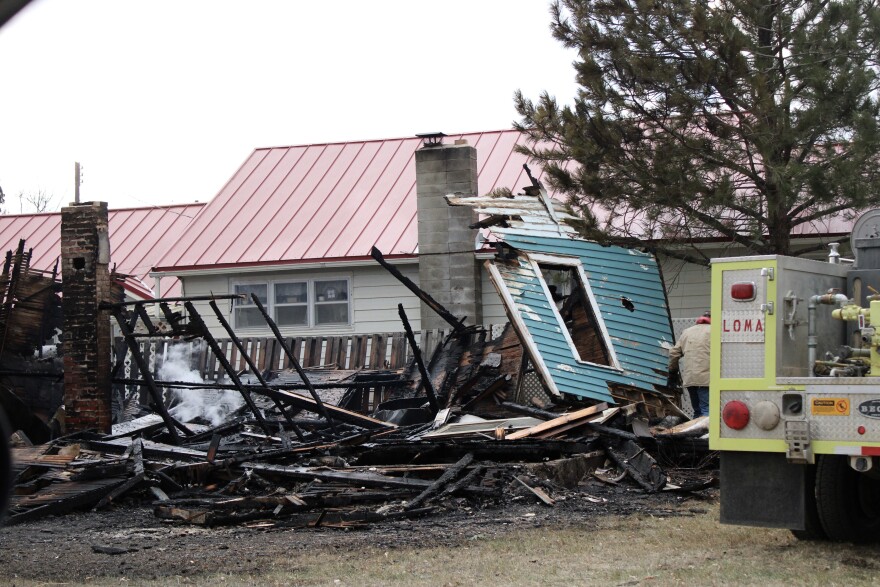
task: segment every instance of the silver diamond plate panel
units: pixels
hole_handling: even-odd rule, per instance
[[[738,343],[731,342],[722,344],[721,373],[721,378],[763,378],[765,371],[765,344],[757,343]]]
[[[747,315],[751,319],[761,314],[761,306],[766,300],[766,281],[760,274],[760,269],[745,269],[743,270],[727,270],[723,272],[722,285],[722,327],[725,316],[741,315],[744,320]],[[721,353],[721,378],[762,378],[765,373],[765,346],[762,336],[757,340],[753,333],[744,337],[735,336],[728,338],[722,336]],[[754,282],[756,287],[756,296],[754,300],[747,302],[733,300],[730,295],[731,285],[743,281]]]
[[[867,399],[865,394],[823,393],[821,394],[806,394],[806,418],[809,422],[810,435],[812,440],[861,442],[866,443],[880,443],[880,419],[873,419],[858,414],[858,405]],[[742,430],[732,430],[721,424],[720,429],[720,437],[725,438],[756,439],[784,439],[784,415],[778,426],[770,432],[760,429],[751,422]],[[726,402],[736,400],[742,401],[751,407],[764,400],[774,402],[781,411],[782,392],[754,391],[722,391],[721,396],[722,409]],[[828,399],[846,399],[850,406],[849,415],[813,415],[810,408],[813,398]],[[857,430],[859,426],[865,426],[865,434],[860,435]],[[880,388],[875,397],[880,398]]]

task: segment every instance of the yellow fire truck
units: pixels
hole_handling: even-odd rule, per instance
[[[712,260],[712,339],[710,401],[710,448],[720,451],[721,523],[788,528],[799,538],[862,542],[880,540],[880,272],[880,209],[863,214],[855,224],[852,236],[854,263],[841,263],[835,243],[826,262],[780,256],[755,256]]]

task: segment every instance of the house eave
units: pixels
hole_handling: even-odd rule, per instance
[[[205,265],[156,267],[150,272],[150,276],[157,278],[169,276],[184,277],[214,275],[224,275],[233,272],[240,274],[277,271],[297,270],[332,269],[343,268],[377,266],[377,262],[370,257],[359,257],[343,259],[308,259],[299,261],[236,263]],[[391,255],[385,256],[389,263],[402,265],[416,263],[418,259],[418,254],[406,254],[402,255]]]

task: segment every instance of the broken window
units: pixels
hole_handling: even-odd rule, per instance
[[[567,331],[576,353],[578,360],[606,366],[614,366],[608,349],[603,331],[597,318],[594,303],[577,265],[566,265],[543,262],[538,262],[537,265],[546,284],[551,298]]]

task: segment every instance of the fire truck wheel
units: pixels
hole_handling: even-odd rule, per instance
[[[791,530],[792,534],[799,540],[826,540],[828,537],[822,527],[819,516],[815,490],[816,472],[816,466],[808,465],[807,470],[805,505],[805,528],[802,530]]]
[[[825,532],[830,540],[862,543],[880,541],[880,502],[876,499],[880,492],[880,479],[871,475],[856,472],[849,465],[847,457],[834,455],[820,455],[816,473],[816,498],[820,520]]]

